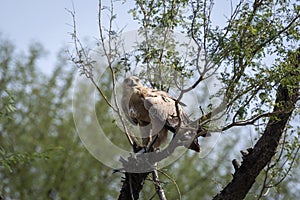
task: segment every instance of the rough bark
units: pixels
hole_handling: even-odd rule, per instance
[[[125,179],[123,183],[122,188],[119,195],[118,200],[134,200],[139,199],[139,194],[143,187],[144,183],[145,180],[149,173],[150,172],[142,173],[127,173],[126,171],[125,175]]]
[[[234,160],[233,162],[235,169],[232,181],[217,195],[212,199],[217,200],[237,200],[244,199],[247,194],[255,181],[256,177],[259,175],[262,170],[272,158],[276,153],[279,142],[282,135],[289,119],[292,113],[295,108],[295,104],[299,98],[299,89],[298,91],[299,83],[294,81],[294,85],[290,85],[288,90],[288,87],[281,84],[277,89],[277,95],[273,111],[277,114],[269,119],[268,123],[264,132],[262,136],[255,145],[253,149],[250,149],[249,154],[243,156],[243,161],[239,167]],[[298,73],[291,73],[290,78],[298,76]],[[299,62],[299,55],[297,55],[296,62]],[[296,63],[295,67],[298,67],[298,63]]]
[[[126,159],[120,159],[120,162],[122,162],[125,172],[126,170],[125,176],[118,200],[134,200],[139,199],[139,194],[143,187],[145,179],[147,178],[148,174],[154,172],[156,177],[154,181],[157,193],[160,199],[166,199],[164,192],[159,182],[157,173],[155,169],[155,163],[160,161],[167,157],[174,152],[174,150],[179,146],[184,145],[178,141],[181,139],[180,134],[177,134],[170,143],[167,148],[163,149],[162,151],[152,152],[146,152],[141,154],[137,154],[133,155]],[[138,172],[143,169],[141,173],[131,173],[134,172]],[[143,172],[144,169],[147,172]],[[134,151],[137,152],[137,150]]]

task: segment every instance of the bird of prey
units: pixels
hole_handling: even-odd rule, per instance
[[[134,76],[131,76],[123,80],[123,94],[121,102],[122,108],[125,114],[127,119],[133,124],[139,126],[142,138],[142,143],[145,148],[156,137],[153,147],[158,148],[167,138],[168,129],[175,134],[177,128],[180,122],[181,125],[187,125],[191,122],[179,103],[176,110],[176,100],[170,95],[166,92],[149,88],[142,85],[138,77]],[[198,152],[201,150],[196,137],[187,147],[188,148]],[[179,118],[177,115],[179,112]]]

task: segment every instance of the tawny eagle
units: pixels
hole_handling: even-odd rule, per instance
[[[174,133],[176,132],[176,128],[179,123],[183,125],[187,125],[191,122],[186,114],[183,110],[181,105],[177,103],[177,110],[176,107],[176,100],[170,95],[166,92],[153,89],[143,86],[140,82],[139,78],[135,76],[132,76],[125,79],[123,83],[123,94],[121,102],[122,108],[128,120],[133,124],[139,126],[141,132],[143,144],[145,147],[158,135],[153,146],[155,148],[159,147],[167,138],[168,129],[169,130]],[[187,147],[199,153],[200,149],[197,138],[196,137]],[[179,114],[178,118],[177,112]],[[179,120],[179,116],[180,118],[180,123]]]

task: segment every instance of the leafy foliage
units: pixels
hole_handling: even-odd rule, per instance
[[[106,199],[117,193],[114,188],[117,183],[113,180],[117,177],[111,177],[111,169],[103,166],[88,153],[81,143],[76,133],[72,116],[71,101],[72,84],[74,76],[74,72],[67,62],[62,53],[59,54],[57,65],[51,75],[46,75],[40,71],[42,66],[38,66],[38,60],[44,51],[40,44],[31,44],[27,54],[18,54],[10,41],[0,38],[1,42],[0,53],[1,72],[0,77],[1,88],[6,89],[0,91],[1,97],[1,114],[0,133],[0,175],[1,179],[0,188],[1,197],[10,199],[34,199],[38,198],[49,199],[67,199],[72,198],[93,199],[97,198]]]
[[[299,66],[299,59],[296,55],[299,44],[299,5],[292,1],[241,1],[235,5],[224,26],[215,25],[212,17],[214,13],[214,1],[137,1],[135,8],[130,10],[134,20],[138,21],[141,27],[139,33],[145,40],[137,44],[133,52],[119,53],[117,46],[110,49],[108,62],[112,70],[107,72],[97,84],[101,86],[101,90],[108,99],[112,99],[114,77],[110,73],[115,73],[118,78],[132,72],[134,66],[139,69],[139,74],[149,86],[163,90],[182,89],[186,87],[183,83],[197,80],[202,81],[217,74],[223,88],[214,95],[225,95],[226,99],[220,106],[225,108],[226,124],[213,128],[226,131],[222,135],[222,139],[207,157],[201,158],[195,153],[186,153],[175,163],[159,172],[162,185],[166,192],[168,199],[209,199],[225,186],[231,179],[232,168],[231,163],[232,158],[240,158],[239,151],[253,145],[261,136],[269,119],[276,120],[272,115],[272,110],[275,105],[275,91],[280,83],[292,93],[296,88],[291,87],[299,82]],[[72,116],[71,89],[74,77],[74,71],[67,61],[63,52],[59,54],[57,64],[51,75],[44,75],[37,60],[46,53],[41,44],[36,43],[31,45],[26,54],[16,53],[14,45],[0,36],[0,179],[0,196],[10,199],[34,199],[38,198],[53,199],[113,199],[118,195],[121,184],[119,175],[112,175],[112,169],[103,165],[90,155],[78,138]],[[299,120],[299,104],[298,102],[280,143],[277,155],[267,164],[245,199],[297,199],[299,195]],[[96,105],[97,117],[111,141],[124,149],[128,149],[128,143],[116,125],[106,100],[100,96]],[[86,66],[79,71],[90,76],[95,68],[95,63],[81,46],[77,48],[79,55],[70,59],[78,66]],[[149,176],[141,194],[141,198],[156,198],[152,181]],[[203,115],[202,121],[209,121],[212,111],[218,112],[218,106],[209,104],[207,110],[197,109],[192,111]],[[118,44],[122,32],[110,28],[104,29],[109,40]],[[180,44],[174,38],[177,30],[193,41],[194,46],[190,48],[186,42]],[[192,87],[197,94],[209,98],[208,93],[200,91],[203,87]],[[73,94],[84,103],[84,94]],[[117,21],[117,16],[112,12],[111,22]],[[188,49],[184,56],[178,46]],[[111,12],[112,8],[103,6],[101,9]],[[103,43],[104,38],[100,38],[98,43]],[[75,87],[85,87],[79,84]]]

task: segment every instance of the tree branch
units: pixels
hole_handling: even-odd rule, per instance
[[[299,92],[297,87],[292,87],[280,84],[277,89],[277,95],[273,112],[277,114],[270,118],[267,125],[263,135],[258,141],[251,152],[245,156],[243,158],[242,164],[235,171],[233,175],[233,179],[219,194],[214,197],[214,200],[224,200],[228,199],[233,200],[237,200],[244,199],[250,189],[255,181],[256,177],[259,175],[262,170],[270,161],[277,151],[278,146],[282,135],[289,119],[292,114],[293,110],[295,109],[295,105],[299,97]],[[299,82],[295,81],[293,86],[298,86]],[[300,60],[296,60],[295,66],[297,66]],[[287,112],[277,112],[281,110],[287,110]],[[296,76],[299,74],[291,74],[291,76]]]
[[[99,35],[104,53],[106,57],[108,64],[109,69],[110,69],[113,86],[113,97],[115,106],[113,110],[117,113],[122,125],[123,126],[126,137],[130,144],[133,148],[134,152],[137,143],[133,137],[131,137],[126,126],[125,121],[121,113],[120,107],[117,99],[116,82],[116,76],[112,63],[113,63],[112,56],[112,48],[111,44],[112,38],[111,39],[112,25],[114,17],[113,3],[112,0],[111,1],[110,17],[109,26],[109,31],[108,50],[106,49],[104,35],[102,27],[102,20],[101,22],[102,16],[102,2],[103,1],[99,0],[98,5],[98,21]]]
[[[155,186],[156,192],[158,195],[160,200],[167,200],[165,193],[163,189],[159,180],[157,171],[156,168],[153,172],[152,170],[152,175],[154,184]]]
[[[118,200],[134,200],[139,199],[139,194],[143,187],[144,182],[147,177],[149,173],[150,172],[142,173],[127,173],[126,171],[125,175],[125,179],[123,182],[123,183]]]

